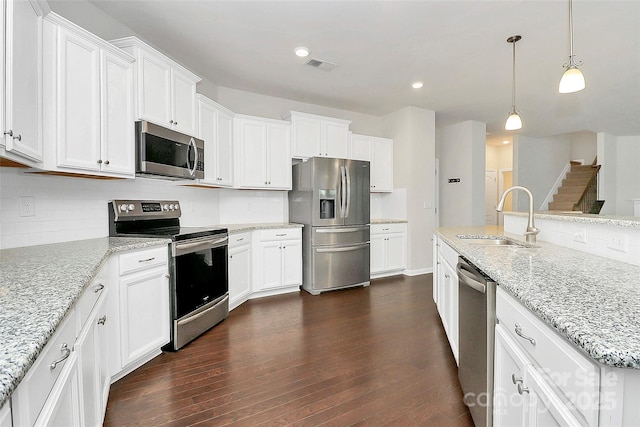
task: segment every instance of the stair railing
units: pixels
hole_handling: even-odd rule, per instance
[[[585,189],[578,202],[575,206],[574,210],[578,210],[584,213],[588,213],[591,212],[592,208],[597,202],[597,179],[600,165],[595,165],[596,172],[589,181]]]

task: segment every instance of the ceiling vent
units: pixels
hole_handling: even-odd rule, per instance
[[[332,63],[327,61],[325,61],[315,58],[311,58],[310,60],[305,63],[305,64],[314,68],[320,69],[326,71],[331,71],[337,67],[337,64]]]

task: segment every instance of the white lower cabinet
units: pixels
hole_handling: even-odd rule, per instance
[[[379,277],[388,273],[403,271],[406,267],[406,228],[405,224],[373,224],[370,228],[370,250],[371,254],[370,267],[371,275],[376,275]]]
[[[254,264],[254,270],[252,288],[253,293],[252,297],[259,296],[271,295],[285,291],[297,291],[302,283],[302,237],[300,228],[289,228],[285,229],[278,229],[262,230],[257,232],[258,236],[253,242]]]
[[[456,269],[459,254],[444,241],[434,236],[436,257],[436,266],[435,273],[433,277],[434,297],[452,352],[457,364],[459,359],[458,346],[458,337],[459,333],[458,316],[458,279]]]
[[[160,353],[162,347],[170,341],[170,318],[168,256],[168,250],[166,246],[126,252],[112,259],[114,276],[118,278],[118,284],[110,295],[109,310],[109,317],[113,319],[113,333],[109,344],[110,370],[112,381],[120,378],[143,364]]]
[[[512,426],[515,419],[522,419],[521,425],[530,426],[577,426],[584,425],[595,427],[599,425],[600,373],[597,365],[560,337],[550,328],[499,287],[497,291],[496,314],[498,322],[496,329],[496,356],[494,366],[495,373],[494,402],[494,426]],[[512,385],[509,389],[508,383],[512,374]]]
[[[106,356],[107,337],[106,320],[106,277],[99,273],[88,287],[49,341],[11,397],[14,426],[28,425],[47,426],[89,426],[102,425],[109,388],[108,366]]]
[[[10,404],[8,401],[1,407],[0,408],[0,427],[12,427],[12,423],[11,408]]]
[[[245,233],[234,234],[229,237],[228,276],[229,284],[229,309],[232,310],[247,300],[251,292],[252,259],[251,258],[251,232],[243,232]]]

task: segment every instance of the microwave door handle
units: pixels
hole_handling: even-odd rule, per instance
[[[346,184],[347,191],[346,198],[346,207],[345,218],[349,217],[350,208],[351,202],[351,181],[350,177],[349,168],[345,166]]]
[[[194,138],[192,137],[189,142],[189,150],[193,149],[195,156],[193,167],[190,171],[190,176],[195,176],[195,172],[197,167],[198,161],[198,151],[195,142]],[[189,155],[187,159],[187,165],[189,162]]]

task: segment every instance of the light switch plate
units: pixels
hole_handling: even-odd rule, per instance
[[[620,233],[613,233],[608,236],[607,242],[607,247],[614,250],[625,253],[629,252],[628,251],[628,236],[624,234]]]
[[[573,235],[573,240],[574,242],[583,243],[587,243],[587,238],[586,234],[587,234],[586,228],[582,228],[579,230],[574,232]]]

